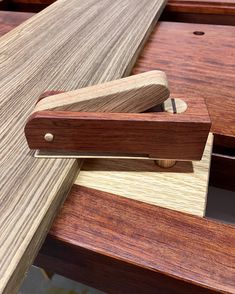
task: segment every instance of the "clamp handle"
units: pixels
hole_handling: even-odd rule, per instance
[[[121,79],[101,84],[72,91],[60,93],[52,96],[48,96],[43,99],[39,100],[33,112],[42,111],[49,111],[53,110],[58,111],[94,112],[139,113],[147,110],[155,106],[163,103],[169,96],[169,90],[166,76],[164,72],[155,70]]]

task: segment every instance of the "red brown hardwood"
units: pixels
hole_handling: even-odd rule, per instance
[[[51,151],[55,150],[103,153],[109,153],[148,156],[154,158],[188,160],[200,160],[202,156],[210,128],[210,120],[204,102],[199,100],[196,101],[188,100],[188,108],[185,113],[175,114],[163,113],[165,112],[153,113],[130,114],[124,113],[100,113],[57,111],[41,111],[35,112],[27,123],[25,129],[26,137],[30,148]],[[45,133],[51,133],[54,137],[53,142],[48,142],[44,140]]]
[[[235,25],[235,0],[169,0],[165,10],[162,18],[163,20],[172,21],[186,22],[197,23],[214,24],[229,25]]]
[[[103,192],[74,185],[71,192],[54,224],[38,257],[36,263],[66,276],[83,282],[96,287],[109,293],[205,293],[218,292],[235,293],[235,245],[235,228],[231,226],[167,209],[154,206]]]
[[[33,12],[38,12],[42,10],[48,6],[49,5],[56,1],[57,0],[7,0],[8,2],[8,7],[12,10],[18,11]]]
[[[235,1],[233,0],[171,0],[169,1],[168,2],[168,9],[171,11],[175,11],[182,12],[206,14],[210,13],[217,14],[230,14],[235,15]]]
[[[137,62],[133,72],[134,74],[150,70],[157,69],[165,71],[168,78],[171,96],[184,99],[188,97],[195,99],[204,98],[208,106],[209,113],[212,121],[212,130],[215,135],[230,136],[235,148],[235,89],[234,85],[235,73],[234,68],[233,55],[235,48],[235,42],[233,37],[235,33],[235,27],[213,26],[198,24],[186,24],[180,23],[162,22],[156,27]],[[205,33],[202,35],[195,35],[194,32],[200,32]]]
[[[219,152],[225,152],[229,149],[231,155],[231,150],[235,150],[235,89],[234,84],[235,74],[233,60],[233,53],[235,49],[235,44],[233,36],[235,33],[235,27],[213,26],[198,24],[190,24],[162,22],[156,27],[137,62],[133,72],[138,73],[149,70],[158,69],[165,71],[167,75],[172,96],[182,98],[190,97],[196,99],[203,97],[206,101],[212,122],[212,130],[215,135],[214,142],[214,151],[219,150]],[[212,158],[210,184],[222,188],[234,190],[233,186],[234,170],[230,167],[234,166],[235,157],[228,159],[221,157],[219,159],[219,154]],[[200,32],[205,33],[202,35],[195,35],[194,32]]]
[[[24,21],[28,19],[35,14],[31,13],[17,12],[4,11],[0,11],[0,37],[14,28],[19,25]]]
[[[235,0],[199,0],[169,0],[165,10],[162,16],[162,20],[185,22],[205,23],[212,24],[220,24],[235,25],[235,21],[234,17],[235,13]],[[56,0],[5,0],[5,6],[8,10],[25,11],[37,12],[43,9],[54,2]]]

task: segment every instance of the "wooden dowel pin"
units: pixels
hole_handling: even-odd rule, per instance
[[[162,105],[163,111],[168,112],[174,114],[185,112],[187,109],[187,104],[182,99],[176,98],[168,98]],[[171,159],[166,159],[162,160],[156,160],[155,163],[159,166],[163,168],[168,168],[173,167],[176,163],[176,161]]]

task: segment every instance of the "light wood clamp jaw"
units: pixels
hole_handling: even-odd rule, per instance
[[[177,160],[201,160],[211,124],[205,103],[203,99],[185,101],[169,98],[168,84],[165,73],[160,71],[151,71],[145,73],[69,92],[48,92],[42,96],[28,120],[25,127],[25,134],[30,149],[40,150],[37,154],[42,157],[76,158],[101,157],[142,158],[165,160],[158,163],[164,166],[171,166]]]

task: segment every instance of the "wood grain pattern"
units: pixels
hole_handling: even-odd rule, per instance
[[[194,100],[200,98],[204,98],[207,104],[212,123],[212,130],[215,135],[215,141],[217,135],[230,136],[235,148],[235,95],[234,80],[235,76],[233,58],[235,47],[234,37],[235,31],[235,27],[229,26],[211,26],[207,25],[161,22],[155,29],[150,37],[137,62],[133,71],[134,74],[156,69],[166,72],[168,79],[171,97],[185,99],[189,97]],[[199,31],[204,32],[204,35],[195,35],[194,31]],[[225,51],[227,58],[224,58]],[[178,57],[183,55],[185,58]]]
[[[166,7],[167,11],[188,12],[206,13],[223,14],[230,14],[235,12],[235,4],[234,0],[169,0]],[[38,4],[42,4],[49,5],[56,1],[54,0],[12,0],[13,3],[17,3]]]
[[[235,47],[234,37],[235,31],[235,27],[229,26],[215,26],[205,25],[161,22],[156,28],[149,39],[138,60],[133,72],[138,73],[155,69],[159,69],[166,72],[168,79],[171,93],[171,97],[184,99],[188,97],[195,100],[202,96],[206,101],[212,123],[212,130],[214,134],[214,149],[218,152],[224,151],[224,148],[231,151],[235,149],[235,92],[234,83],[235,75],[233,62],[233,58]],[[226,180],[234,176],[234,171],[231,169],[232,161],[212,156],[212,164],[211,169],[210,182],[218,187],[231,189],[233,185]],[[195,35],[194,31],[204,32],[204,35]],[[229,177],[223,176],[226,170],[230,171]],[[219,159],[222,168],[220,169],[217,164]],[[179,58],[180,53],[185,59]],[[225,51],[228,58],[224,58]]]
[[[235,0],[228,0],[224,1],[218,0],[169,0],[164,11],[162,16],[162,20],[173,21],[188,22],[195,23],[222,24],[231,25],[235,25],[235,21],[234,17],[235,13]],[[54,2],[56,0],[8,0],[8,4],[11,8],[15,10],[26,11],[39,11],[48,5]]]
[[[32,111],[39,95],[47,89],[71,90],[119,78],[129,73],[140,49],[152,27],[156,22],[166,2],[159,0],[134,2],[130,0],[120,1],[96,1],[60,0],[2,37],[0,46],[1,58],[0,84],[1,156],[1,169],[0,178],[1,188],[0,203],[0,241],[1,245],[0,256],[0,292],[11,293],[16,293],[25,272],[35,256],[45,236],[56,211],[64,199],[70,187],[71,181],[79,169],[75,160],[36,160],[29,151],[23,133],[23,127],[27,118]]]
[[[109,293],[197,293],[235,293],[235,283],[234,279],[235,273],[235,227],[167,209],[143,203],[103,192],[74,185],[70,195],[67,199],[60,215],[56,220],[36,261],[40,266],[44,266],[70,278],[86,283]]]
[[[38,102],[35,107],[34,112],[51,110],[60,111],[95,112],[137,113],[143,112],[151,108],[164,102],[169,97],[169,93],[167,79],[165,73],[160,71],[150,71],[141,74],[120,79],[72,91],[70,91],[46,97]]]
[[[163,15],[162,20],[167,21],[175,21],[192,23],[196,23],[228,25],[235,25],[235,17],[234,19],[235,11],[235,0],[169,0]]]
[[[168,2],[167,9],[168,11],[181,12],[193,13],[208,14],[224,14],[231,15],[231,14],[235,15],[235,1],[233,0],[171,0],[169,1]]]
[[[178,12],[174,13],[169,12],[167,13],[165,12],[164,16],[161,21],[165,21],[169,22],[169,21],[186,23],[201,24],[219,25],[234,26],[235,24],[235,20],[234,15],[212,14],[189,13],[182,13]]]
[[[163,112],[143,113],[139,114],[135,113],[112,113],[90,112],[48,111],[40,111],[33,113],[26,125],[25,130],[25,134],[30,148],[51,151],[52,155],[54,150],[61,151],[77,151],[83,153],[91,153],[102,154],[107,153],[107,155],[115,154],[131,156],[139,156],[164,159],[191,160],[200,160],[202,156],[211,125],[206,106],[203,100],[194,101],[186,100],[188,104],[188,109],[185,113],[173,114]],[[54,136],[53,141],[48,142],[43,138],[48,132]],[[103,109],[103,104],[98,104],[95,106]],[[117,108],[121,109],[118,102]],[[106,103],[104,107],[107,108]]]
[[[180,23],[168,22],[160,22],[154,30],[139,58],[133,71],[135,73],[140,73],[151,70],[161,70],[166,72],[169,82],[172,97],[179,97],[197,99],[201,97],[206,99],[208,108],[212,119],[212,125],[215,136],[214,140],[216,145],[225,146],[231,148],[235,147],[235,124],[234,120],[235,104],[235,91],[233,85],[233,81],[235,77],[233,69],[232,58],[235,45],[233,41],[233,36],[235,32],[235,28],[231,26],[214,26],[199,24]],[[24,14],[12,12],[0,12],[1,17],[5,23],[6,18],[9,19],[9,14],[12,15],[11,19],[17,24],[21,23],[21,18],[31,17],[31,14]],[[206,34],[198,37],[192,33],[196,31],[201,31]],[[186,62],[177,56],[180,54],[187,56],[189,61]],[[168,58],[165,57],[165,52],[170,53],[170,65]],[[224,51],[230,57],[224,60]],[[227,74],[221,75],[220,69]],[[215,83],[211,82],[215,76]],[[223,87],[217,86],[221,82]],[[173,47],[177,51],[171,51]],[[198,51],[201,57],[199,59]]]
[[[0,11],[0,36],[1,36],[8,32],[18,25],[22,24],[21,23],[34,15],[33,13],[14,12],[8,11]]]
[[[77,178],[75,183],[79,185],[103,191],[120,195],[125,197],[176,210],[189,213],[200,216],[204,216],[208,185],[210,161],[212,142],[212,137],[210,136],[201,161],[185,162],[177,162],[175,166],[168,169],[158,167],[153,161],[143,160],[116,160],[106,159],[86,160]]]

